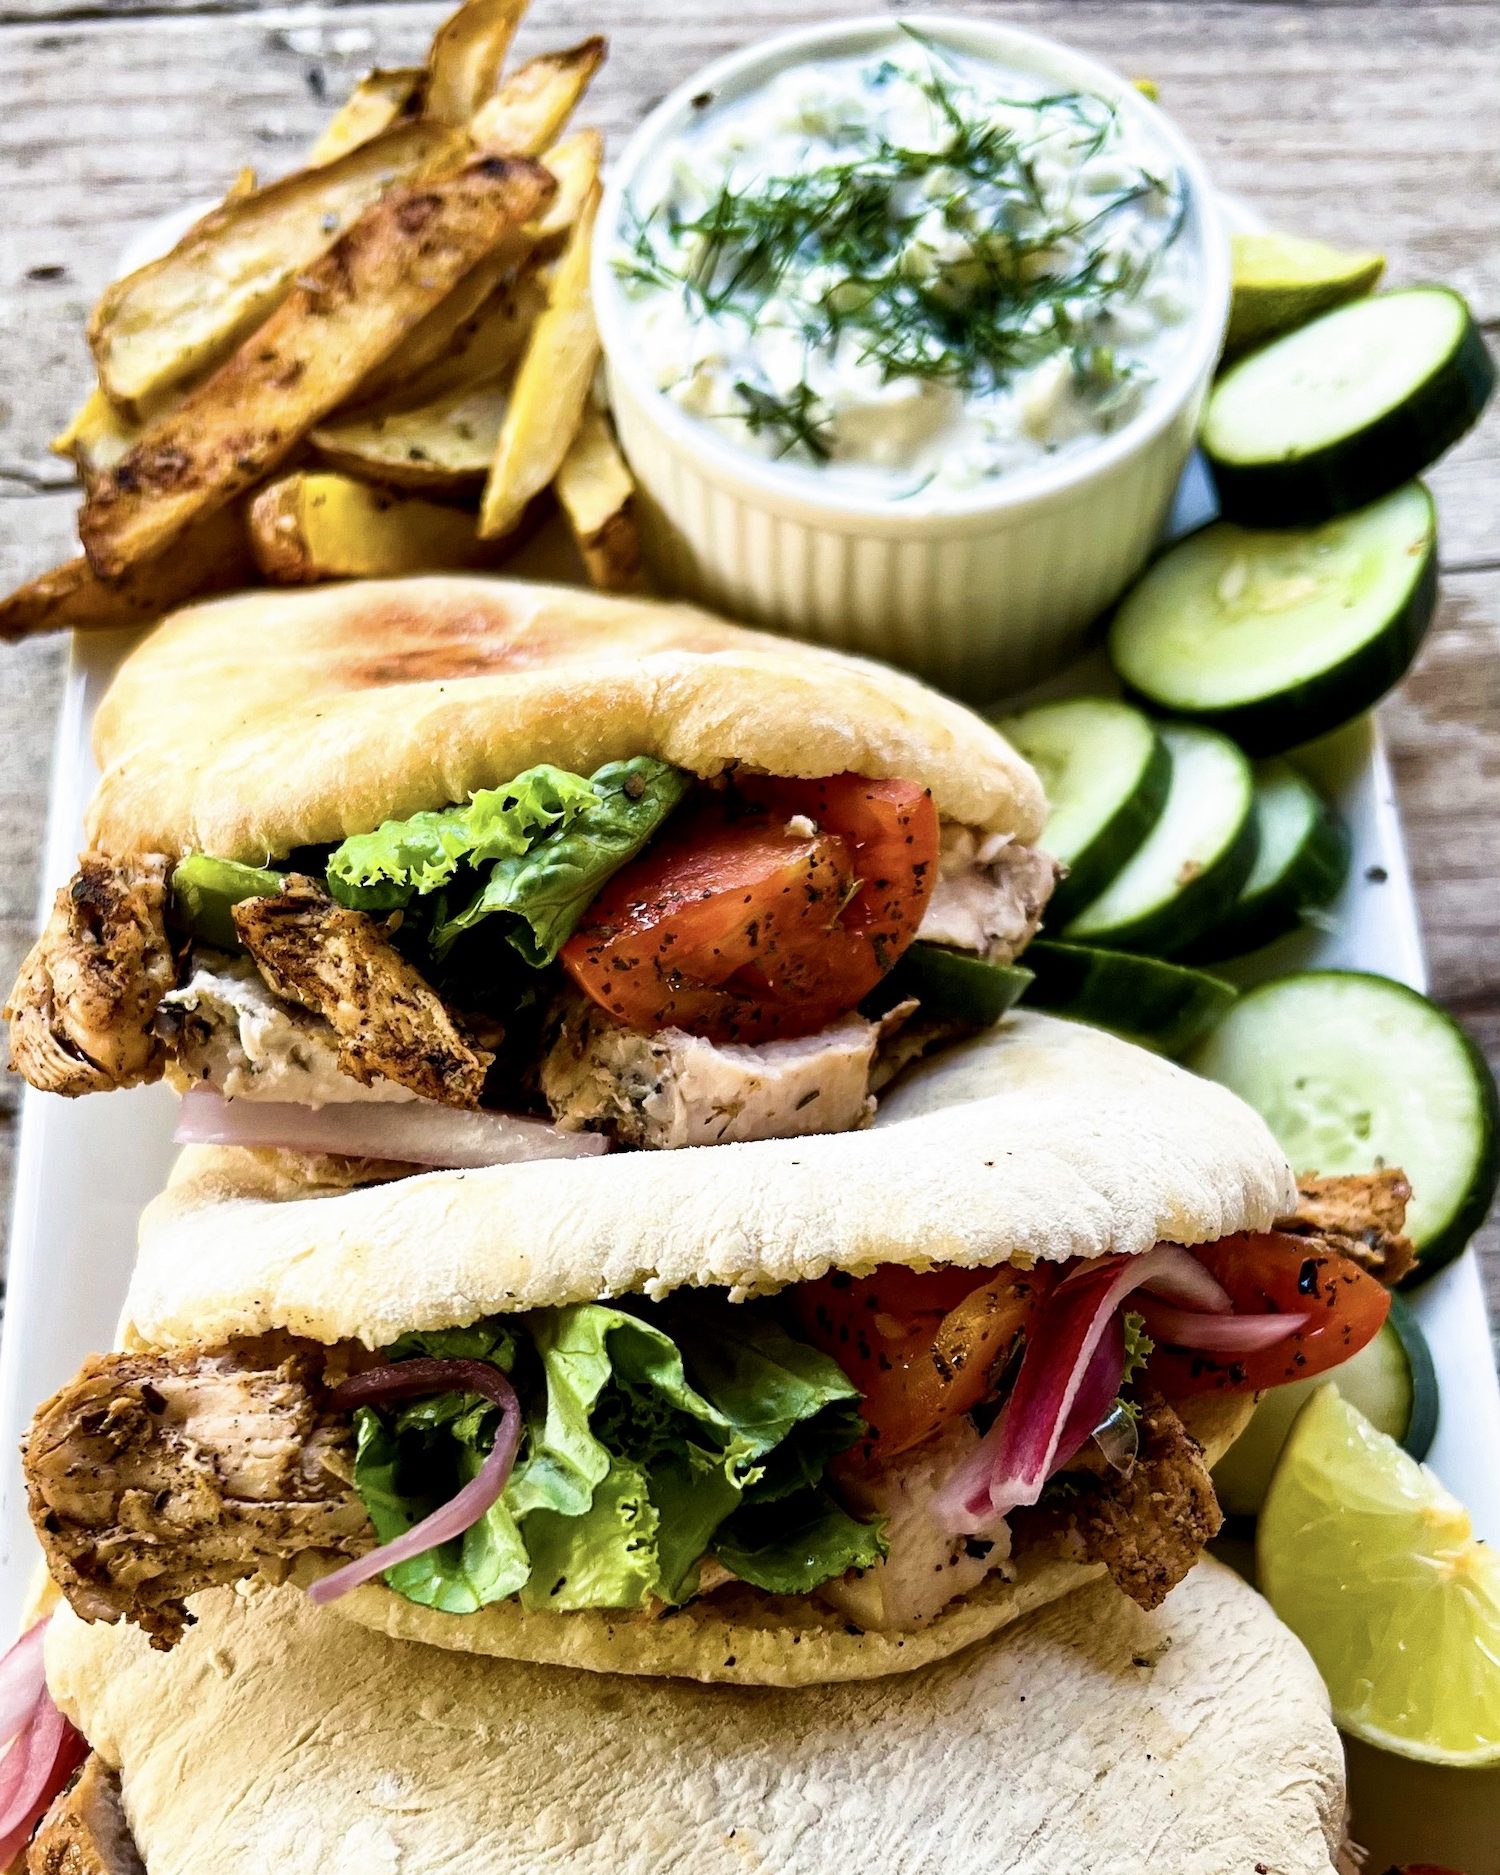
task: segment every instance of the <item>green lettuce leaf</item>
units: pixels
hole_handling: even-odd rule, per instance
[[[810,1487],[765,1506],[748,1504],[728,1520],[715,1539],[714,1552],[718,1560],[738,1578],[769,1593],[803,1594],[852,1568],[869,1568],[887,1553],[880,1525],[861,1523],[838,1504],[826,1490]]]
[[[342,904],[374,912],[408,908],[424,900],[428,943],[441,960],[458,937],[492,915],[504,917],[503,935],[527,964],[539,968],[551,962],[607,879],[645,846],[692,785],[687,774],[649,756],[608,764],[588,779],[543,763],[526,771],[505,787],[478,792],[465,805],[421,813],[346,839],[329,857],[326,874],[329,891]]]
[[[546,764],[527,770],[505,787],[479,791],[464,805],[385,822],[373,832],[349,837],[332,852],[327,865],[328,890],[343,903],[368,910],[389,910],[408,904],[412,898],[440,890],[454,879],[461,866],[523,855],[540,839],[570,824],[598,799],[593,785],[586,779]]]
[[[695,1593],[702,1558],[720,1548],[726,1531],[762,1573],[811,1585],[866,1559],[879,1535],[845,1514],[820,1489],[828,1458],[860,1435],[854,1388],[833,1361],[798,1342],[762,1309],[699,1299],[681,1308],[653,1312],[586,1303],[400,1340],[389,1354],[490,1360],[511,1374],[523,1404],[524,1432],[518,1461],[501,1499],[462,1537],[387,1571],[387,1584],[413,1601],[459,1614],[516,1594],[527,1608],[638,1607],[653,1596],[673,1605]],[[446,1394],[357,1415],[355,1482],[382,1542],[406,1531],[475,1475],[492,1443],[498,1414],[478,1396]]]
[[[639,758],[602,767],[592,779],[595,801],[523,853],[501,858],[466,905],[434,926],[431,943],[438,956],[444,955],[459,935],[496,913],[507,915],[506,937],[527,963],[539,968],[552,962],[587,908],[611,876],[640,852],[688,790],[691,781],[683,772],[650,758]]]

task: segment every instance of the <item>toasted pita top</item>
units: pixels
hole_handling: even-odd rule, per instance
[[[87,819],[89,840],[105,852],[202,850],[250,862],[373,828],[385,819],[458,802],[543,760],[585,774],[614,759],[651,754],[708,778],[735,763],[789,777],[853,771],[872,778],[902,777],[928,786],[945,818],[1030,841],[1039,835],[1047,809],[1037,775],[989,724],[910,678],[864,660],[731,625],[689,606],[609,597],[571,588],[473,576],[348,583],[297,593],[258,591],[190,608],[165,619],[125,662],[95,716],[94,743],[102,777]]]
[[[1343,1755],[1308,1655],[1255,1594],[1221,1565],[1206,1561],[1154,1616],[1104,1588],[1082,1591],[1019,1626],[1002,1646],[979,1647],[919,1674],[808,1694],[635,1681],[476,1659],[385,1639],[319,1613],[290,1587],[202,1597],[199,1622],[172,1652],[156,1653],[135,1629],[85,1626],[63,1609],[46,1642],[50,1685],[61,1706],[121,1776],[125,1809],[150,1875],[262,1875],[269,1868],[349,1875],[399,1869],[406,1875],[659,1875],[669,1867],[706,1875],[826,1875],[853,1867],[880,1875],[946,1867],[1020,1875],[1133,1875],[1144,1865],[1189,1875],[1261,1866],[1285,1875],[1331,1875],[1344,1810]]]
[[[349,1337],[380,1348],[407,1331],[461,1325],[486,1315],[698,1284],[724,1286],[740,1297],[815,1278],[833,1267],[859,1273],[884,1262],[978,1266],[1145,1250],[1161,1239],[1191,1244],[1268,1226],[1297,1202],[1291,1171],[1263,1122],[1232,1094],[1099,1030],[1024,1013],[915,1069],[884,1096],[874,1126],[865,1132],[426,1174],[354,1191],[326,1187],[312,1197],[299,1163],[274,1154],[202,1149],[184,1154],[170,1188],[147,1209],[123,1323],[128,1346],[174,1346],[283,1329],[329,1343]]]

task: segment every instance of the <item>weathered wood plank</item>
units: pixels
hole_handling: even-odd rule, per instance
[[[78,23],[127,18],[140,24],[167,17],[212,17],[264,11],[264,0],[0,0],[0,26],[57,22]],[[1415,9],[1436,4],[1481,7],[1492,4],[1492,0],[1299,0],[1302,5],[1326,10]],[[369,4],[372,0],[322,0],[324,11],[335,12],[353,4]],[[1208,12],[1214,0],[1176,0],[1178,4]],[[915,0],[890,0],[894,10],[917,11]],[[1111,0],[1115,6],[1161,4],[1161,0]],[[387,6],[408,5],[412,0],[374,0]],[[1057,11],[1077,0],[1057,0]],[[1268,0],[1244,0],[1247,5],[1266,5]],[[1005,4],[1005,0],[986,0],[992,8]]]
[[[442,8],[357,4],[311,21],[305,10],[103,22],[6,32],[0,70],[0,163],[13,181],[0,234],[0,483],[41,488],[64,486],[67,470],[45,451],[87,378],[82,322],[127,239],[167,210],[218,191],[246,161],[273,173],[292,165],[356,70],[374,59],[398,63],[418,53]],[[1275,221],[1346,241],[1385,240],[1396,279],[1448,278],[1469,292],[1482,313],[1500,317],[1500,193],[1492,185],[1486,92],[1500,55],[1500,15],[1464,5],[1422,6],[1419,23],[1388,7],[1197,6],[1135,0],[1120,14],[1111,0],[1029,3],[976,9],[1066,32],[1080,44],[1161,82],[1167,102],[1205,149],[1222,183]],[[671,0],[650,0],[614,28],[612,55],[588,108],[618,138],[667,85],[758,29],[845,10],[841,0],[758,0],[747,10],[710,19]],[[1444,474],[1446,554],[1463,565],[1493,556],[1491,476],[1500,473],[1500,413]],[[522,43],[556,42],[584,34],[600,15],[579,0],[539,0]]]

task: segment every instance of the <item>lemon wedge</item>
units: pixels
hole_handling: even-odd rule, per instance
[[[1453,1767],[1500,1764],[1500,1554],[1475,1538],[1468,1513],[1428,1470],[1372,1425],[1329,1384],[1314,1393],[1287,1438],[1262,1511],[1257,1538],[1258,1581],[1277,1613],[1306,1645],[1326,1682],[1337,1722],[1348,1733],[1399,1755]]]

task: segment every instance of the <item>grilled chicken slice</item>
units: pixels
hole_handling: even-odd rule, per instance
[[[367,1086],[380,1075],[427,1099],[467,1108],[478,1106],[492,1054],[475,1046],[421,974],[398,952],[378,920],[367,913],[340,906],[313,879],[293,873],[281,894],[245,900],[233,908],[236,931],[273,992],[326,1018],[337,1037],[339,1069]]]
[[[113,1622],[128,1616],[166,1647],[183,1631],[186,1598],[204,1588],[234,1582],[262,1570],[275,1576],[302,1550],[360,1553],[375,1540],[353,1484],[349,1417],[324,1413],[323,1351],[299,1350],[283,1338],[271,1337],[210,1350],[97,1357],[37,1411],[22,1457],[31,1513],[53,1578],[83,1619]]]
[[[583,996],[566,996],[557,1035],[541,1064],[541,1088],[556,1122],[567,1129],[605,1131],[623,1144],[638,1147],[671,1148],[850,1131],[866,1125],[875,1111],[869,1083],[883,1027],[852,1014],[809,1037],[768,1043],[719,1045],[675,1028],[649,1034],[623,1026]]]
[[[12,1067],[40,1090],[72,1096],[130,1086],[160,1078],[167,1053],[151,1028],[159,1003],[175,985],[175,964],[165,925],[167,858],[156,854],[118,861],[99,853],[86,853],[72,881],[58,892],[49,922],[26,959],[3,1015],[10,1025]]]
[[[1204,1456],[1172,1407],[1158,1397],[1141,1402],[1136,1462],[1127,1477],[1068,1473],[1069,1496],[1011,1515],[1013,1546],[1018,1554],[1038,1541],[1078,1561],[1102,1563],[1119,1588],[1146,1611],[1156,1608],[1187,1574],[1223,1522]]]
[[[1391,1167],[1367,1173],[1330,1177],[1303,1176],[1298,1179],[1299,1205],[1293,1216],[1278,1223],[1278,1230],[1322,1240],[1327,1247],[1347,1255],[1388,1286],[1396,1285],[1416,1261],[1414,1246],[1404,1234],[1406,1211],[1413,1192],[1403,1172]]]
[[[823,1584],[816,1593],[864,1631],[917,1628],[932,1622],[953,1599],[971,1593],[994,1571],[1008,1572],[1009,1528],[1001,1516],[987,1532],[957,1535],[933,1508],[941,1487],[980,1441],[977,1429],[964,1417],[912,1450],[889,1461],[875,1477],[860,1481],[846,1480],[842,1491],[848,1507],[863,1517],[880,1517],[888,1549],[882,1562]]]
[[[26,1875],[147,1875],[124,1812],[119,1779],[94,1752],[90,1754],[68,1786],[57,1796],[40,1823],[26,1853]]]
[[[1045,852],[1016,843],[1004,835],[979,836],[967,828],[949,825],[944,827],[938,876],[917,935],[919,940],[973,952],[998,965],[1013,962],[1035,935],[1062,868]]]

